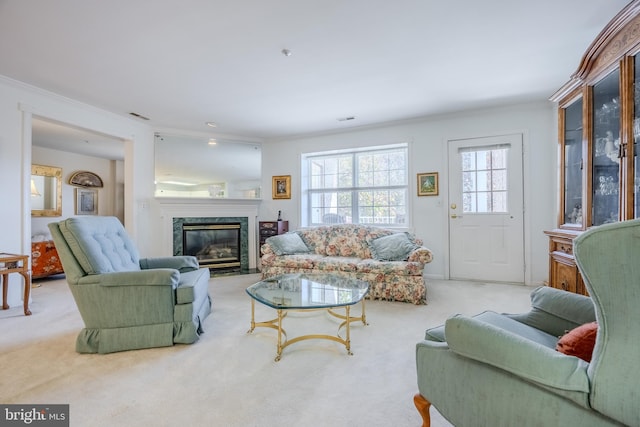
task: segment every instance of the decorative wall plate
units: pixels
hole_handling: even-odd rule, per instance
[[[69,180],[69,184],[76,186],[82,187],[101,188],[103,187],[103,182],[101,178],[97,175],[91,172],[85,171],[81,171],[73,173]]]

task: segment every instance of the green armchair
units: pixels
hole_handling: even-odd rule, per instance
[[[138,251],[117,218],[88,216],[71,218],[49,225],[69,286],[85,325],[76,339],[76,351],[83,353],[107,353],[134,349],[167,346],[177,343],[190,344],[196,341],[203,331],[202,324],[211,311],[211,299],[208,292],[209,269],[200,268],[195,257],[185,256],[140,259]]]
[[[536,288],[531,295],[531,309],[528,313],[511,315],[485,312],[473,317],[452,316],[440,327],[427,330],[424,340],[417,343],[416,354],[418,392],[413,400],[424,420],[423,426],[430,426],[429,409],[432,405],[455,426],[530,426],[575,425],[585,426],[640,425],[640,410],[638,362],[640,358],[640,256],[640,220],[598,226],[584,233],[574,241],[574,253],[590,297],[578,295],[546,287]],[[559,338],[569,330],[595,320],[598,325],[595,347],[590,362],[555,350]]]

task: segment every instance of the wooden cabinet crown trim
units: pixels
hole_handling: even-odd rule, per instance
[[[599,34],[584,53],[578,68],[571,77],[569,81],[550,97],[550,101],[557,102],[564,98],[571,92],[585,83],[590,75],[599,74],[617,60],[628,53],[640,44],[640,0],[634,0],[618,13]]]

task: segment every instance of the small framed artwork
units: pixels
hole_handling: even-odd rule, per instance
[[[272,199],[291,199],[291,175],[285,175],[283,176],[273,176],[272,189]]]
[[[76,188],[76,215],[98,215],[98,205],[97,190],[93,189],[86,189]]]
[[[433,172],[429,173],[421,173],[417,175],[417,196],[434,196],[438,195],[438,172]]]

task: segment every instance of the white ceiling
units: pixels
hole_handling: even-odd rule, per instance
[[[152,127],[265,139],[329,131],[483,107],[547,99],[577,68],[583,52],[611,18],[627,4],[628,0],[484,0],[435,1],[431,0],[251,0],[233,1],[211,0],[98,1],[76,0],[0,0],[0,74],[127,116],[131,111],[147,117]],[[204,125],[207,120],[219,124],[215,130]],[[281,54],[283,48],[290,49],[291,57]],[[351,116],[356,119],[342,122],[336,119]]]

